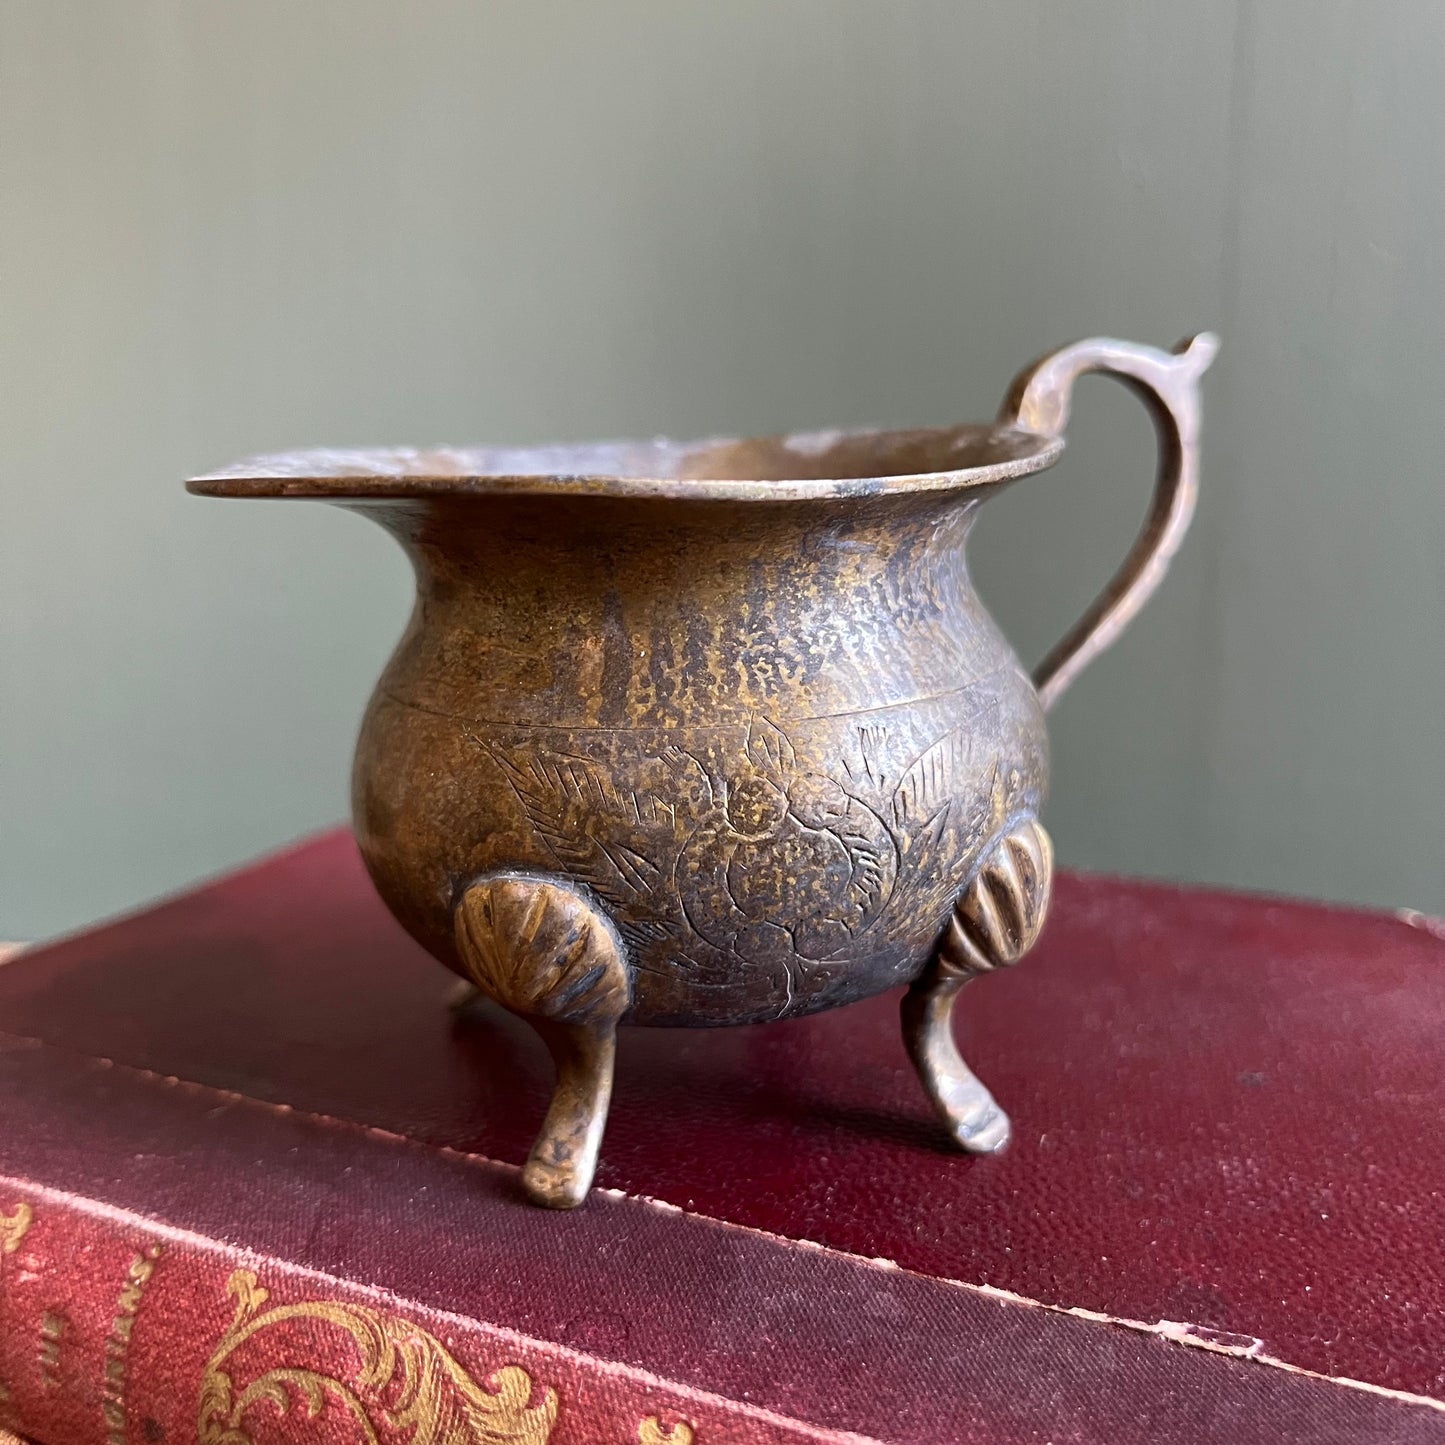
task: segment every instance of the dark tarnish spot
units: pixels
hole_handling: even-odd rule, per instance
[[[646,661],[652,696],[652,712],[662,726],[678,726],[681,720],[677,700],[681,689],[681,679],[672,639],[666,632],[659,628],[653,631],[650,651]]]
[[[631,687],[632,659],[631,641],[625,624],[622,598],[619,592],[612,590],[604,595],[600,630],[605,645],[600,692],[601,704],[599,715],[602,726],[623,727],[629,722],[628,704]]]
[[[705,688],[710,684],[714,663],[713,650],[715,646],[714,629],[704,613],[685,599],[679,599],[679,614],[683,628],[683,662],[692,688]]]

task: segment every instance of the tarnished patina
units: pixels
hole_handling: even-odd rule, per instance
[[[1167,353],[1114,341],[1079,342],[1020,374],[995,425],[924,431],[823,433],[764,439],[496,450],[314,452],[257,459],[189,483],[203,495],[317,497],[366,513],[401,540],[418,573],[417,608],[365,714],[353,772],[356,834],[377,889],[407,930],[462,978],[536,1024],[558,1064],[558,1092],[523,1178],[538,1202],[565,1207],[583,1200],[598,1157],[619,1023],[707,1026],[771,1020],[829,1008],[905,983],[904,1029],[912,1059],[955,1140],[975,1152],[1003,1145],[1008,1121],[956,1052],[949,1015],[964,981],[1022,957],[1044,924],[1053,854],[1039,817],[1048,771],[1043,711],[1144,603],[1182,537],[1195,503],[1198,379],[1215,351],[1206,335]],[[1121,573],[1031,679],[983,609],[966,573],[965,544],[980,504],[1004,485],[1057,459],[1074,379],[1092,369],[1127,380],[1151,406],[1162,448],[1154,508]]]

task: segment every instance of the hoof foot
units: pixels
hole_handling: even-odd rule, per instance
[[[592,1182],[590,1170],[584,1175],[571,1163],[551,1163],[532,1157],[523,1169],[522,1176],[523,1189],[531,1202],[550,1209],[563,1210],[575,1209],[585,1201]]]
[[[965,1151],[975,1154],[990,1154],[1002,1151],[1011,1139],[1011,1123],[1007,1115],[990,1097],[986,1108],[980,1113],[972,1116],[950,1121],[951,1131],[955,1140]]]
[[[448,993],[447,1008],[455,1013],[463,1011],[481,996],[481,990],[473,983],[465,979],[456,981]]]

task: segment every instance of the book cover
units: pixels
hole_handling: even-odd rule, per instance
[[[1000,1157],[969,1158],[948,1149],[904,1059],[893,996],[807,1019],[737,1030],[627,1032],[595,1196],[573,1216],[542,1212],[521,1200],[516,1177],[548,1097],[546,1057],[525,1026],[492,1008],[446,1009],[453,979],[404,937],[371,892],[348,835],[338,831],[142,913],[7,962],[0,983],[0,1426],[44,1445],[88,1441],[580,1441],[711,1442],[776,1440],[1192,1442],[1445,1440],[1445,1055],[1445,941],[1432,921],[1065,874],[1043,944],[1018,970],[974,985],[960,1010],[961,1045],[1015,1119],[1015,1143]]]

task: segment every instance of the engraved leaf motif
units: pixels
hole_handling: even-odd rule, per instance
[[[954,782],[967,763],[967,735],[955,727],[924,751],[905,771],[893,795],[894,822],[906,833],[923,824],[940,811],[947,808],[953,797]]]
[[[640,817],[631,821],[602,773],[586,759],[538,755],[522,760],[505,759],[503,766],[531,825],[566,875],[587,881],[605,901],[623,910],[660,881],[661,869],[649,856],[648,829]]]
[[[864,775],[875,790],[881,788],[887,779],[883,758],[888,740],[888,728],[883,724],[869,723],[858,727],[859,753]]]
[[[749,723],[745,747],[746,755],[753,765],[776,781],[785,779],[793,773],[796,765],[795,751],[785,732],[769,719],[755,717]]]
[[[899,884],[893,893],[892,906],[910,915],[936,921],[941,929],[951,907],[956,889],[955,869],[959,851],[956,838],[950,838],[948,807],[946,803],[914,829],[899,864]]]
[[[656,919],[643,924],[630,921],[639,900],[656,900],[681,847],[696,826],[698,817],[713,806],[712,783],[700,761],[679,747],[665,747],[644,772],[647,782],[635,790],[619,788],[607,767],[587,757],[530,748],[484,744],[510,784],[529,823],[564,873],[586,882],[617,911],[617,924],[629,941],[640,944],[671,932]]]
[[[840,832],[840,837],[848,849],[853,865],[850,889],[865,919],[871,919],[885,903],[892,888],[897,868],[897,853],[881,846],[879,840],[856,832]],[[892,842],[885,837],[884,842]]]
[[[487,751],[496,761],[521,804],[529,822],[562,867],[585,877],[591,870],[594,859],[593,840],[586,826],[598,805],[606,801],[609,791],[597,769],[587,759],[555,754],[531,753],[516,757],[499,746],[487,744]]]

